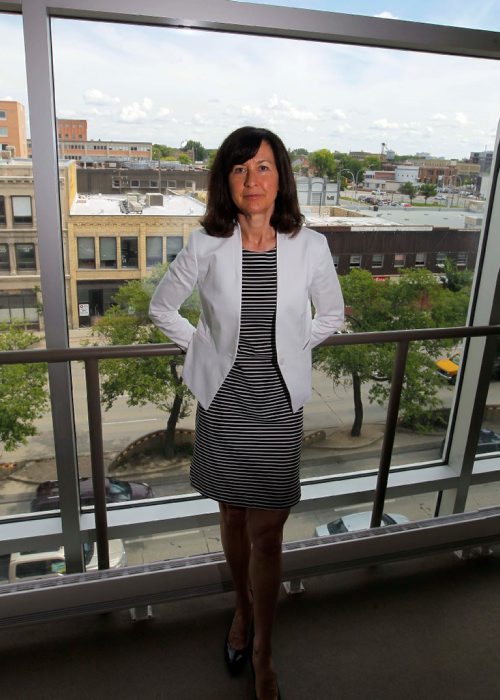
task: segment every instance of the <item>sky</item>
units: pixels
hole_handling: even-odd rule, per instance
[[[230,131],[244,124],[268,127],[280,135],[289,148],[380,152],[382,143],[399,154],[425,152],[437,157],[465,158],[473,151],[492,150],[500,114],[500,61],[442,56],[378,49],[184,30],[59,19],[52,22],[57,117],[87,119],[89,139],[150,141],[178,147],[189,138],[215,149]],[[274,4],[500,31],[500,0],[447,0],[406,3],[396,1],[275,0]],[[2,39],[2,60],[0,64],[0,98],[27,102],[21,18],[0,13],[0,35]]]

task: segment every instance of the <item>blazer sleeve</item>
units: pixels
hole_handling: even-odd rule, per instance
[[[310,290],[315,312],[312,322],[311,335],[311,348],[316,346],[339,329],[344,320],[344,301],[331,253],[326,238],[321,236],[320,243]]]
[[[198,270],[195,241],[195,235],[192,233],[187,244],[181,251],[170,265],[166,273],[158,285],[150,302],[149,313],[151,319],[158,328],[183,350],[187,349],[195,330],[192,324],[178,312],[183,302],[189,297],[197,282]]]

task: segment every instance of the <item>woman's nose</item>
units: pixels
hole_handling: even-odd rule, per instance
[[[253,186],[255,182],[255,174],[252,169],[248,169],[246,172],[245,182],[244,184],[249,187]]]

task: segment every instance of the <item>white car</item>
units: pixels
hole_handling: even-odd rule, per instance
[[[63,546],[56,550],[45,552],[20,552],[11,554],[9,565],[9,582],[13,583],[22,580],[40,578],[48,576],[58,576],[66,573],[66,565]],[[110,568],[118,568],[126,566],[127,562],[125,549],[121,539],[109,540],[109,560]],[[94,571],[98,570],[97,550],[94,543],[84,543],[84,558],[87,571]]]
[[[364,512],[355,513],[344,516],[325,524],[319,525],[315,530],[315,534],[320,537],[325,536],[332,535],[361,530],[366,530],[370,528],[371,516],[371,511],[362,511]],[[389,514],[383,513],[381,526],[409,523],[410,521],[406,516],[399,514]]]

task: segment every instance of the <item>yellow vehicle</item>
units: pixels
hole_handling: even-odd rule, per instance
[[[458,372],[460,359],[460,355],[456,354],[450,358],[443,358],[436,361],[437,370],[440,375],[444,378],[451,384],[455,384]]]

